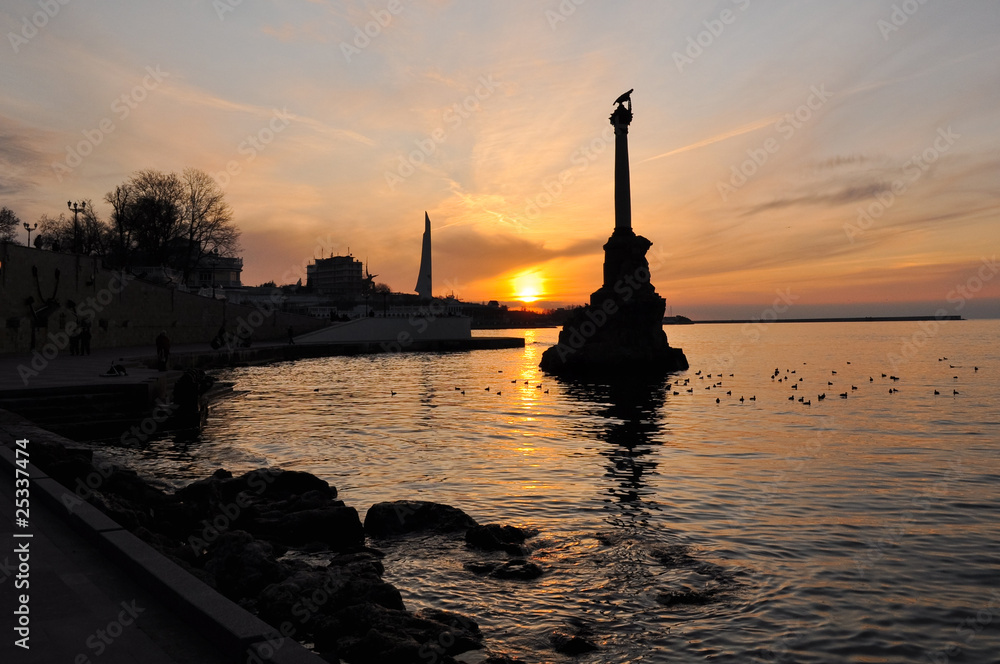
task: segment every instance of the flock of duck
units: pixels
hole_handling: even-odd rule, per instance
[[[805,395],[797,396],[800,383],[805,383],[805,378],[797,374],[797,369],[785,369],[783,374],[779,368],[775,368],[769,379],[776,384],[788,383],[791,390],[796,390],[795,394],[788,396],[789,401],[797,401],[808,407],[812,404],[812,398],[807,399]],[[705,386],[704,390],[716,390],[724,387],[724,373],[705,373],[700,370],[693,374],[699,380],[713,380],[712,384]],[[691,384],[691,378],[679,378],[671,384],[673,396],[679,396],[682,388],[687,393],[693,394],[695,389]],[[857,385],[851,384],[850,389],[836,394],[842,399],[847,399],[849,395],[860,390]],[[886,379],[895,383],[901,380],[898,376],[881,373],[881,379]],[[748,401],[753,402],[757,400],[756,394],[749,397],[741,395],[738,400],[741,404]],[[502,396],[502,390],[486,386],[482,391],[491,392],[498,396]],[[535,388],[548,395],[549,388],[543,389],[543,383],[539,382]],[[817,402],[825,400],[827,396],[825,391],[815,397]],[[462,395],[466,395],[466,388],[455,386],[454,390]],[[891,385],[888,389],[889,394],[896,394],[900,390]],[[826,380],[826,387],[834,387],[835,383],[831,380]],[[877,379],[873,376],[869,376],[868,383],[873,384]],[[732,397],[732,389],[726,389],[725,396]],[[933,395],[941,395],[939,389],[933,389]],[[952,389],[953,397],[961,393],[956,389]],[[717,397],[714,402],[721,404],[723,398]],[[831,378],[839,373],[835,370],[831,370]],[[530,381],[524,379],[523,384],[526,386],[530,385]],[[939,358],[939,362],[948,361],[947,357]],[[519,380],[513,379],[509,382],[516,385]],[[978,373],[980,367],[974,366],[974,372]],[[396,396],[396,391],[390,391],[390,396]],[[729,373],[727,377],[734,377],[734,373]],[[958,367],[954,365],[948,366],[953,369]],[[953,379],[960,379],[956,374]],[[497,373],[504,373],[501,369]]]
[[[502,396],[502,389],[497,389],[493,390],[491,386],[486,386],[482,391],[491,392],[498,396]],[[462,395],[466,395],[466,388],[455,386],[453,391],[457,391]],[[543,383],[539,383],[534,387],[539,390],[543,389]],[[522,382],[526,386],[530,385],[530,381],[526,380]],[[517,384],[518,380],[514,379],[509,381],[512,384]],[[390,391],[390,396],[394,396],[398,393],[394,391]],[[547,388],[543,390],[544,395],[549,393],[549,389]],[[503,373],[503,370],[498,370],[497,373]]]
[[[787,383],[795,393],[788,396],[789,401],[797,401],[808,407],[812,404],[812,398],[807,399],[804,395],[798,396],[799,385],[805,381],[804,377],[797,375],[797,369],[785,369],[783,374],[779,368],[775,368],[774,372],[770,376],[770,380],[775,383]],[[723,379],[724,373],[710,373],[704,374],[699,370],[694,375],[699,380],[714,380],[711,384],[703,388],[706,390],[716,390],[725,387]],[[680,378],[672,383],[673,395],[677,396],[681,394],[680,390],[693,394],[695,389],[691,384],[691,378]],[[888,394],[898,393],[899,389],[891,385],[901,380],[898,376],[881,373],[881,379],[887,379],[892,382],[888,388]],[[857,385],[851,384],[850,389],[836,394],[842,399],[847,399],[849,395],[860,390]],[[756,394],[748,398],[742,395],[737,399],[741,404],[747,401],[757,401]],[[816,402],[825,400],[827,395],[825,391],[816,395]],[[826,386],[831,388],[835,386],[834,380],[826,380]],[[873,384],[877,379],[873,376],[869,376],[868,383]],[[728,397],[732,397],[732,390],[728,389],[724,394]],[[961,394],[957,389],[952,389],[952,396]],[[940,390],[934,388],[933,395],[941,395]],[[831,378],[839,373],[835,370],[831,370]],[[720,405],[722,397],[716,397],[715,402]],[[947,357],[939,358],[939,362],[947,361]],[[978,373],[980,367],[974,366],[974,372]],[[734,373],[729,373],[727,377],[734,377]],[[954,375],[953,379],[957,380],[960,376]],[[953,369],[958,368],[954,365],[948,366]]]

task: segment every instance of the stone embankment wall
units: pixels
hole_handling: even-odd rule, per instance
[[[159,332],[165,331],[173,344],[210,343],[223,324],[229,332],[248,334],[253,341],[286,339],[289,325],[298,334],[326,327],[327,322],[309,317],[279,311],[272,305],[249,306],[235,305],[135,279],[130,275],[102,268],[100,258],[40,250],[8,243],[0,243],[0,353],[25,353],[51,342],[61,349],[67,347],[69,333],[88,322],[91,330],[91,348],[142,346],[152,347]]]

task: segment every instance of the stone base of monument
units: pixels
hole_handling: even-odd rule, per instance
[[[650,282],[650,274],[645,254],[651,244],[648,240],[629,231],[616,231],[605,245],[604,285],[591,295],[590,304],[573,311],[560,333],[558,344],[544,351],[539,367],[547,374],[577,379],[656,378],[688,368],[688,361],[681,349],[671,347],[662,326],[666,305]]]

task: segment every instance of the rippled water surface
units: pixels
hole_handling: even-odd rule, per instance
[[[779,324],[759,329],[737,325],[667,327],[673,345],[684,348],[692,368],[656,388],[614,389],[563,384],[538,372],[539,355],[556,339],[557,329],[504,331],[527,339],[523,349],[446,354],[403,354],[329,358],[230,370],[220,375],[245,393],[217,404],[199,441],[158,440],[143,450],[108,450],[142,472],[178,486],[223,466],[236,473],[268,464],[313,472],[338,487],[343,499],[362,513],[377,501],[410,498],[455,504],[478,520],[537,528],[532,556],[546,571],[536,582],[498,581],[468,573],[462,563],[490,558],[446,537],[377,545],[388,553],[386,578],[400,588],[409,607],[434,606],[475,616],[491,645],[530,662],[784,661],[789,662],[997,662],[1000,650],[1000,321],[945,322],[926,333],[918,323]],[[600,651],[574,659],[554,653],[548,641],[553,629],[590,628]]]

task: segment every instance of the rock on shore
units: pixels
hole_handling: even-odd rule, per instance
[[[439,503],[405,500],[372,505],[362,526],[357,510],[339,501],[336,488],[308,473],[267,467],[236,476],[223,468],[170,494],[150,484],[133,471],[106,463],[95,463],[91,450],[39,439],[33,440],[32,460],[49,475],[209,585],[283,632],[288,627],[291,638],[310,645],[330,662],[397,664],[456,664],[455,656],[484,664],[524,664],[518,659],[494,652],[472,654],[484,648],[482,634],[474,619],[441,610],[407,611],[397,588],[383,580],[382,553],[366,546],[366,537],[393,538],[420,533],[465,538],[466,545],[489,558],[469,570],[522,584],[544,572],[524,557],[529,552],[525,542],[536,532],[498,524],[481,525],[460,509]],[[493,552],[504,552],[514,558],[495,560]]]
[[[371,537],[390,537],[419,532],[446,533],[469,529],[478,525],[476,521],[460,509],[444,504],[425,501],[403,500],[377,503],[368,510],[364,524],[364,531]]]
[[[356,510],[337,499],[336,488],[308,473],[270,468],[256,470],[237,477],[222,469],[171,494],[150,485],[132,471],[107,464],[94,465],[90,450],[44,445],[33,449],[33,458],[47,473],[212,587],[276,627],[290,629],[292,638],[312,645],[326,660],[363,664],[455,663],[454,655],[483,647],[481,633],[474,619],[443,611],[407,612],[398,589],[383,579],[382,553],[365,546],[365,532]],[[414,528],[422,518],[437,520],[438,528],[468,527],[476,522],[456,508],[413,505],[415,517],[407,527]],[[291,547],[311,553],[310,563],[286,554]],[[325,557],[325,565],[314,562]]]

